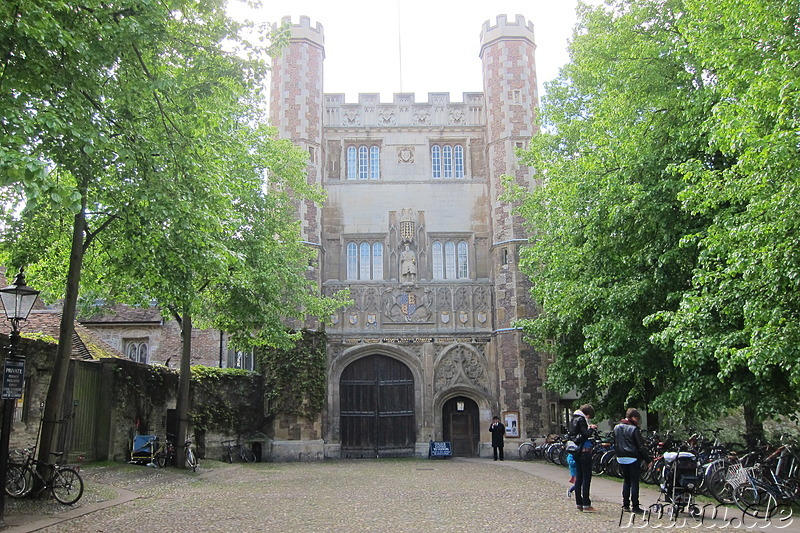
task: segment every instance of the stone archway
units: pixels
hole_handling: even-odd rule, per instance
[[[408,366],[397,359],[381,354],[372,354],[354,361],[344,368],[339,381],[340,409],[341,457],[387,457],[410,456],[414,455],[416,436],[414,376]]]
[[[443,426],[442,430],[443,440],[451,442],[451,448],[454,456],[469,457],[479,455],[480,425],[479,407],[475,401],[465,396],[456,396],[446,401],[442,408],[442,418]]]

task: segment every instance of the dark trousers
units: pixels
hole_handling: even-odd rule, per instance
[[[498,460],[498,456],[501,461],[504,460],[503,450],[504,446],[493,446],[494,458],[494,460]]]
[[[636,508],[640,508],[639,495],[639,489],[640,459],[630,464],[619,464],[623,479],[622,495],[623,499],[623,506]]]
[[[592,455],[591,451],[587,452],[580,451],[575,454],[576,477],[575,484],[575,490],[576,506],[591,507],[590,489],[592,474]]]

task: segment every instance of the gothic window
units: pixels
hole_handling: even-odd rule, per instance
[[[462,145],[456,145],[454,149],[454,168],[455,178],[464,178],[464,150]]]
[[[357,150],[355,146],[350,146],[347,150],[347,179],[357,179],[358,174],[357,163]]]
[[[431,153],[432,161],[432,177],[436,179],[441,178],[441,147],[437,145],[433,145]]]
[[[447,179],[456,178],[460,179],[465,177],[465,158],[463,145],[457,144],[436,144],[431,146],[432,178],[437,179],[442,178]]]
[[[371,263],[371,245],[365,242],[360,244],[360,268],[359,279],[365,280],[370,279]]]
[[[347,279],[358,279],[358,264],[357,247],[355,243],[352,242],[347,244]]]
[[[353,180],[380,179],[380,147],[376,145],[371,146],[363,145],[358,146],[349,146],[347,149],[347,180]]]
[[[444,269],[443,250],[441,242],[437,241],[433,243],[433,251],[432,255],[433,265],[433,277],[436,279],[444,279]]]
[[[466,279],[468,275],[467,243],[464,241],[460,241],[457,246],[457,277],[460,279]]]
[[[347,244],[346,250],[347,256],[346,260],[348,280],[383,280],[383,244],[379,242],[370,243],[365,241],[359,244],[351,242]]]
[[[456,278],[456,261],[455,246],[452,241],[445,242],[445,274],[447,279],[452,279]]]
[[[380,152],[378,146],[372,146],[370,149],[370,179],[379,179],[380,175],[379,168],[380,170]]]
[[[444,146],[442,151],[443,153],[443,178],[453,178],[453,150],[452,146]]]
[[[358,179],[367,179],[368,175],[368,148],[365,146],[360,146],[358,153]]]
[[[382,243],[373,243],[373,259],[372,263],[373,269],[373,274],[372,279],[379,280],[383,279],[383,256]]]
[[[432,255],[433,279],[468,279],[469,275],[468,260],[468,245],[466,241],[452,242],[454,241],[434,241],[432,247]]]
[[[228,359],[227,357],[228,368],[234,368],[247,370],[251,371],[255,371],[255,360],[253,350],[252,348],[246,349],[237,349],[231,346],[228,350]]]
[[[130,360],[145,364],[148,364],[148,353],[149,351],[147,339],[125,340],[125,353]]]

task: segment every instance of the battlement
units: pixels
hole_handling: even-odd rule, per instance
[[[428,102],[415,102],[415,93],[394,93],[392,102],[380,102],[380,93],[359,93],[357,103],[346,103],[344,94],[336,93],[325,93],[324,98],[325,115],[324,122],[325,126],[336,127],[369,127],[450,126],[484,126],[484,94],[480,92],[463,92],[463,102],[451,102],[449,92],[428,93]]]
[[[501,39],[525,39],[535,43],[534,34],[534,27],[532,22],[526,20],[524,16],[517,14],[513,22],[509,22],[506,15],[498,15],[496,18],[496,25],[492,26],[488,20],[484,22],[480,36],[481,50],[492,42]]]
[[[281,19],[282,24],[288,23],[290,26],[290,40],[305,40],[324,48],[324,29],[322,24],[318,22],[312,28],[310,16],[300,16],[299,20],[299,24],[293,24],[290,16],[286,16]]]

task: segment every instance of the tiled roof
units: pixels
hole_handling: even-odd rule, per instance
[[[39,298],[36,302],[27,320],[20,325],[21,335],[26,336],[37,334],[52,338],[52,342],[57,343],[60,335],[61,311],[57,309],[48,309]],[[103,341],[87,328],[76,322],[74,328],[72,343],[72,357],[83,359],[97,359],[105,357],[124,357],[121,353]],[[6,276],[6,267],[0,266],[0,288],[9,285]],[[10,323],[0,324],[0,331],[5,337],[11,332]]]
[[[122,358],[123,354],[104,342],[89,330],[76,322],[72,340],[72,357],[83,359],[97,359],[107,357],[117,357]],[[51,342],[57,343],[60,333],[61,312],[50,310],[33,310],[26,321],[21,324],[20,328],[22,336],[30,336],[38,334],[51,338]],[[11,332],[10,324],[6,323],[0,326],[0,332],[7,336]]]
[[[122,304],[116,304],[105,308],[105,312],[83,319],[78,320],[83,324],[141,324],[143,323],[161,325],[162,321],[160,309],[154,306],[144,307],[135,307]]]

